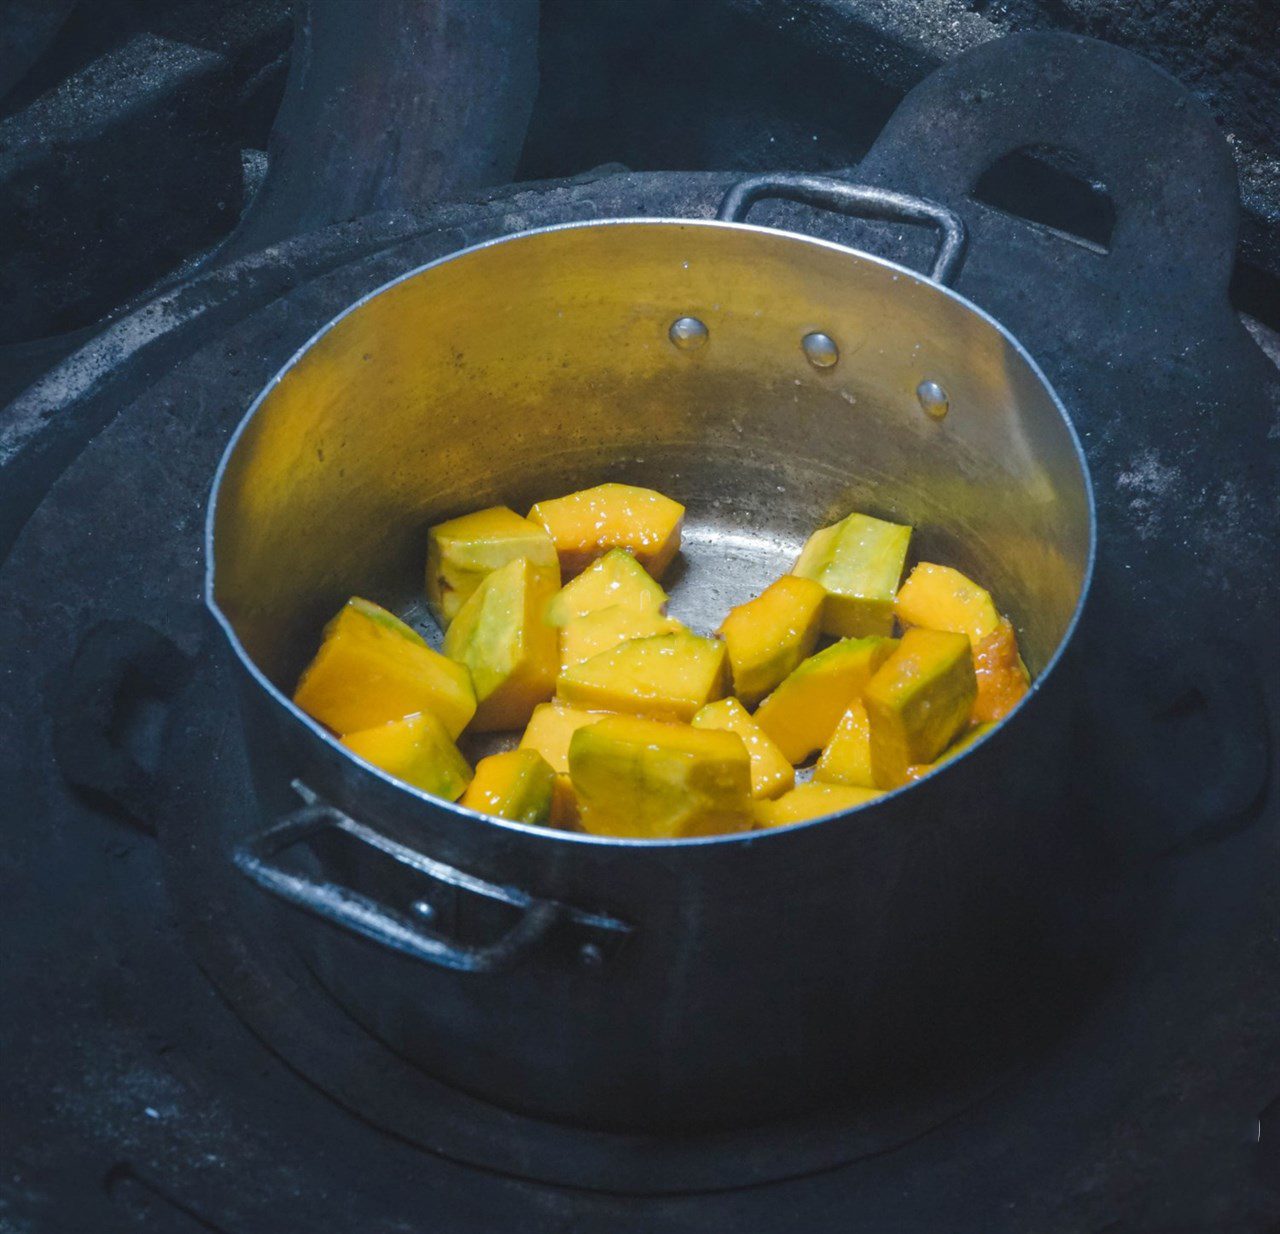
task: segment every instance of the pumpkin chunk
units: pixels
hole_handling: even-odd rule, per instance
[[[549,821],[551,826],[571,830],[580,830],[581,816],[576,793],[568,774],[556,774],[553,787],[553,796]]]
[[[740,737],[751,759],[752,796],[759,798],[772,798],[792,788],[795,781],[794,769],[780,750],[737,699],[727,698],[709,704],[698,711],[692,721],[693,727],[733,732]]]
[[[341,739],[343,745],[361,758],[413,786],[448,801],[456,801],[463,793],[472,777],[471,769],[441,722],[429,713],[421,713],[348,734]]]
[[[959,571],[945,566],[922,562],[916,565],[898,592],[895,605],[896,615],[905,626],[917,626],[966,634],[975,647],[997,628],[1000,618],[989,593]]]
[[[685,628],[677,621],[652,610],[637,610],[620,604],[572,618],[560,631],[560,660],[562,671],[629,640],[677,631]]]
[[[528,518],[544,527],[556,545],[564,575],[570,579],[607,551],[616,548],[626,548],[655,579],[659,579],[679,549],[685,507],[653,490],[624,484],[608,483],[533,505]]]
[[[563,586],[549,604],[546,617],[551,625],[562,627],[572,619],[607,607],[622,606],[639,611],[660,612],[667,603],[666,593],[629,551],[614,548],[603,555]]]
[[[558,639],[555,630],[544,622],[544,612],[555,585],[545,571],[523,558],[514,560],[488,575],[458,612],[445,637],[444,649],[447,656],[468,667],[474,685],[478,706],[471,726],[476,732],[518,728],[527,722],[535,706],[551,696],[558,667]]]
[[[763,828],[782,826],[849,810],[862,806],[882,795],[879,790],[811,781],[795,788],[774,801],[756,801],[754,808],[756,826]]]
[[[877,787],[885,789],[895,788],[906,782],[910,765],[933,762],[967,726],[977,689],[969,641],[966,635],[915,627],[908,629],[897,647],[866,686],[863,697],[870,728],[871,763]]]
[[[726,657],[724,644],[684,630],[628,641],[563,671],[556,686],[558,696],[567,703],[583,708],[645,715],[657,719],[689,721],[700,708],[724,694],[726,683]]]
[[[319,651],[301,675],[293,697],[300,709],[339,734],[354,733],[420,712],[431,712],[441,721],[450,737],[455,739],[476,713],[476,700],[468,670],[430,648],[418,633],[381,606],[354,596],[325,627]]]
[[[490,573],[516,559],[525,558],[552,575],[559,586],[559,565],[555,546],[545,529],[505,507],[498,506],[470,514],[434,526],[429,530],[426,575],[426,596],[433,615],[446,630],[461,607]]]
[[[933,763],[921,764],[914,764],[907,769],[907,777],[908,781],[918,781],[941,767],[987,733],[997,726],[993,723],[982,723],[968,730],[941,754]]]
[[[751,763],[745,746],[736,734],[628,716],[612,716],[577,731],[571,740],[569,754],[571,779],[579,802],[582,829],[594,834],[650,839],[673,839],[743,830],[751,827]]]
[[[853,703],[841,719],[820,757],[814,772],[815,779],[823,782],[868,788],[876,787],[871,764],[869,722],[864,704],[860,700]]]
[[[462,806],[500,818],[532,824],[544,824],[550,819],[556,774],[542,756],[532,749],[518,749],[482,758],[477,764],[474,778],[461,800]]]
[[[999,721],[1009,714],[1029,689],[1029,675],[1018,653],[1016,637],[1011,622],[1001,618],[995,630],[974,647],[973,657],[977,683],[977,694],[971,718],[972,723],[979,724]]]
[[[585,725],[594,723],[605,717],[606,712],[585,710],[573,707],[557,700],[541,704],[535,708],[520,743],[520,748],[531,749],[539,753],[557,774],[567,775],[569,742],[574,732]]]
[[[867,683],[896,646],[895,639],[871,636],[867,638],[842,640],[804,661],[763,701],[755,714],[756,721],[773,740],[793,764],[801,763],[829,741],[841,717],[860,696]]]
[[[841,638],[892,634],[894,602],[913,529],[854,512],[834,525],[815,532],[806,543],[791,573],[821,583],[828,595],[823,610],[822,631]]]
[[[813,652],[819,633],[826,592],[821,585],[811,579],[789,574],[774,582],[756,598],[732,609],[722,624],[720,634],[727,646],[735,693],[749,707],[754,706]]]

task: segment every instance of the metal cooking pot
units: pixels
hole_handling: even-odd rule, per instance
[[[614,1128],[679,1128],[761,1120],[855,1088],[913,1081],[987,1034],[1012,986],[1053,975],[1042,909],[1054,896],[1071,674],[1056,671],[1088,592],[1095,531],[1087,467],[1063,407],[1032,360],[1000,324],[944,286],[963,254],[963,227],[951,212],[922,200],[811,177],[755,178],[731,191],[718,221],[626,220],[553,227],[480,245],[408,273],[354,305],[314,337],[265,389],[236,432],[216,477],[208,524],[208,602],[239,662],[243,709],[263,818],[251,821],[234,859],[251,878],[292,907],[280,918],[329,992],[366,1028],[432,1074],[512,1109],[581,1124]],[[684,558],[669,574],[673,613],[703,632],[789,567],[808,532],[856,509],[914,525],[917,556],[953,563],[982,579],[1013,618],[1036,685],[1011,721],[938,774],[853,813],[773,831],[677,842],[636,842],[566,833],[487,818],[424,795],[356,759],[288,699],[325,621],[352,592],[384,602],[421,625],[425,534],[430,523],[498,502],[514,507],[609,479],[654,486],[688,505]],[[932,278],[833,243],[741,223],[752,202],[767,195],[938,227],[943,235]]]

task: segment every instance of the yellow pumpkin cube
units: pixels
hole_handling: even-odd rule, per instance
[[[751,768],[747,749],[736,734],[629,716],[611,716],[575,732],[569,747],[570,774],[580,809],[582,829],[593,834],[643,839],[673,839],[743,830],[751,826]]]
[[[544,824],[550,819],[555,783],[555,773],[545,760],[533,749],[518,749],[482,758],[476,765],[474,778],[461,800],[461,805],[478,812],[509,820],[532,824]]]
[[[867,638],[842,640],[802,662],[760,705],[754,718],[793,764],[798,764],[828,743],[839,721],[897,644],[894,639],[872,636]]]
[[[883,794],[879,790],[812,781],[798,786],[776,800],[756,802],[754,807],[756,826],[762,828],[784,826],[854,809],[873,801]]]
[[[558,700],[541,704],[535,708],[520,742],[520,748],[535,750],[559,774],[568,775],[568,750],[571,737],[578,728],[597,722],[609,713],[602,711],[590,711],[570,706]]]
[[[869,723],[864,704],[859,700],[851,705],[839,722],[833,735],[821,754],[814,772],[815,779],[822,782],[869,788],[877,787],[871,765]]]
[[[629,551],[613,548],[564,585],[548,605],[547,621],[554,626],[563,627],[572,619],[606,608],[622,606],[639,611],[659,613],[667,603],[666,593]]]
[[[560,630],[560,662],[562,671],[629,640],[677,631],[684,628],[680,622],[652,610],[638,610],[620,604],[572,618]]]
[[[442,723],[451,738],[457,738],[476,711],[476,698],[468,671],[428,646],[419,634],[381,606],[354,596],[324,628],[320,649],[300,677],[292,699],[303,711],[339,734],[355,733],[421,712],[432,712]]]
[[[490,573],[514,560],[524,557],[553,576],[559,586],[559,565],[555,546],[545,529],[505,507],[498,506],[472,513],[434,526],[429,530],[426,575],[426,595],[430,609],[442,628],[447,628],[461,607]]]
[[[444,639],[444,653],[469,669],[478,704],[472,726],[474,732],[519,728],[527,722],[535,706],[552,695],[559,662],[557,632],[543,620],[546,606],[556,585],[543,569],[522,558],[507,563],[487,576],[458,612]]]
[[[736,698],[726,698],[709,704],[698,711],[692,719],[693,727],[733,732],[740,738],[747,749],[751,762],[752,795],[757,798],[772,798],[791,789],[795,782],[794,769],[778,747],[754,721],[746,709]]]
[[[842,638],[893,633],[894,604],[913,529],[854,512],[835,525],[819,530],[810,537],[793,568],[793,574],[818,581],[827,592],[822,621],[823,632]]]
[[[963,734],[932,763],[914,764],[907,769],[907,780],[917,781],[939,769],[997,726],[996,722],[986,722],[971,728]]]
[[[911,627],[865,688],[862,696],[869,722],[872,770],[878,788],[893,789],[906,782],[909,766],[933,762],[967,727],[977,691],[970,641],[965,634]]]
[[[415,787],[448,801],[456,801],[463,793],[472,777],[471,769],[440,721],[429,713],[421,713],[348,734],[341,739],[343,745],[364,760]]]
[[[897,593],[895,613],[904,626],[921,626],[932,629],[966,634],[974,647],[997,629],[1000,618],[989,593],[959,571],[946,566],[923,562],[916,565]]]
[[[557,547],[564,576],[571,578],[612,548],[628,549],[655,579],[659,579],[679,549],[685,507],[653,490],[619,483],[608,483],[533,505],[528,518],[546,529]]]
[[[581,816],[576,794],[568,774],[557,774],[554,781],[551,811],[549,822],[551,826],[569,830],[580,830]]]
[[[1019,654],[1016,635],[1008,619],[1001,618],[995,629],[974,647],[973,657],[977,684],[977,695],[970,721],[975,724],[996,722],[1006,717],[1028,692],[1030,683],[1028,671]]]
[[[822,585],[808,578],[789,575],[775,581],[756,598],[732,609],[723,622],[719,633],[726,643],[735,693],[748,706],[754,706],[812,653],[819,635],[826,592]]]
[[[723,644],[682,629],[676,632],[627,641],[563,671],[555,685],[559,699],[581,708],[638,714],[660,719],[688,722],[700,708],[724,695],[727,682],[726,653]]]

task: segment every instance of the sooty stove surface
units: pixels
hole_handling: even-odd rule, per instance
[[[237,938],[217,913],[231,882],[201,881],[186,837],[222,811],[246,808],[239,728],[200,605],[200,526],[210,475],[234,422],[283,360],[333,313],[395,274],[481,238],[566,219],[647,214],[710,216],[732,176],[655,174],[521,188],[362,227],[343,261],[339,234],[323,273],[208,330],[198,350],[115,392],[115,418],[45,497],[0,573],[0,798],[5,803],[3,927],[7,959],[3,1131],[8,1161],[0,1228],[37,1231],[530,1230],[1224,1231],[1272,1233],[1280,1224],[1280,832],[1265,767],[1275,739],[1257,726],[1275,706],[1277,653],[1262,611],[1275,593],[1275,508],[1251,457],[1266,449],[1269,372],[1242,338],[1207,312],[1196,321],[1198,369],[1179,367],[1172,287],[1144,322],[1083,258],[1057,259],[1059,241],[965,205],[976,244],[959,288],[1011,324],[1062,391],[1086,442],[1112,551],[1099,572],[1104,615],[1167,602],[1160,572],[1205,564],[1192,522],[1221,500],[1220,467],[1238,482],[1237,507],[1262,530],[1207,580],[1180,578],[1177,616],[1147,610],[1156,675],[1187,653],[1174,632],[1208,622],[1238,641],[1244,676],[1262,685],[1260,711],[1233,714],[1241,738],[1211,750],[1230,778],[1176,766],[1203,736],[1190,703],[1159,710],[1163,757],[1133,747],[1091,752],[1081,775],[1102,780],[1118,803],[1104,820],[1083,820],[1102,870],[1089,911],[1110,932],[1108,979],[1080,988],[1054,1033],[1026,1041],[1017,1068],[866,1134],[844,1164],[788,1180],[716,1191],[705,1178],[638,1188],[676,1194],[617,1195],[584,1146],[556,1186],[520,1178],[536,1168],[482,1169],[453,1160],[503,1117],[455,1125],[412,1108],[432,1095],[373,1042],[337,1020],[273,933]],[[925,191],[932,157],[909,109],[861,168],[861,177]],[[759,216],[920,264],[923,243],[900,229],[777,209]],[[751,1155],[771,1132],[689,1151]],[[1051,270],[1064,303],[1044,303],[1045,269]],[[1100,359],[1119,338],[1126,348],[1110,368]],[[988,83],[1005,71],[988,63],[977,68]]]

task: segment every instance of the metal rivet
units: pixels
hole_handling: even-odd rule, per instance
[[[706,343],[708,336],[708,329],[702,321],[692,316],[685,316],[675,319],[669,329],[669,338],[674,345],[683,350],[691,350],[700,347]]]
[[[603,953],[597,944],[589,942],[583,944],[579,951],[579,961],[584,967],[595,968],[601,967],[604,961]]]
[[[940,419],[947,415],[949,408],[949,401],[945,390],[937,383],[931,380],[925,380],[918,385],[916,393],[921,407],[927,414],[936,419]]]
[[[807,359],[815,368],[829,368],[835,365],[839,358],[839,352],[835,343],[827,334],[820,332],[811,332],[802,339],[802,348]]]

